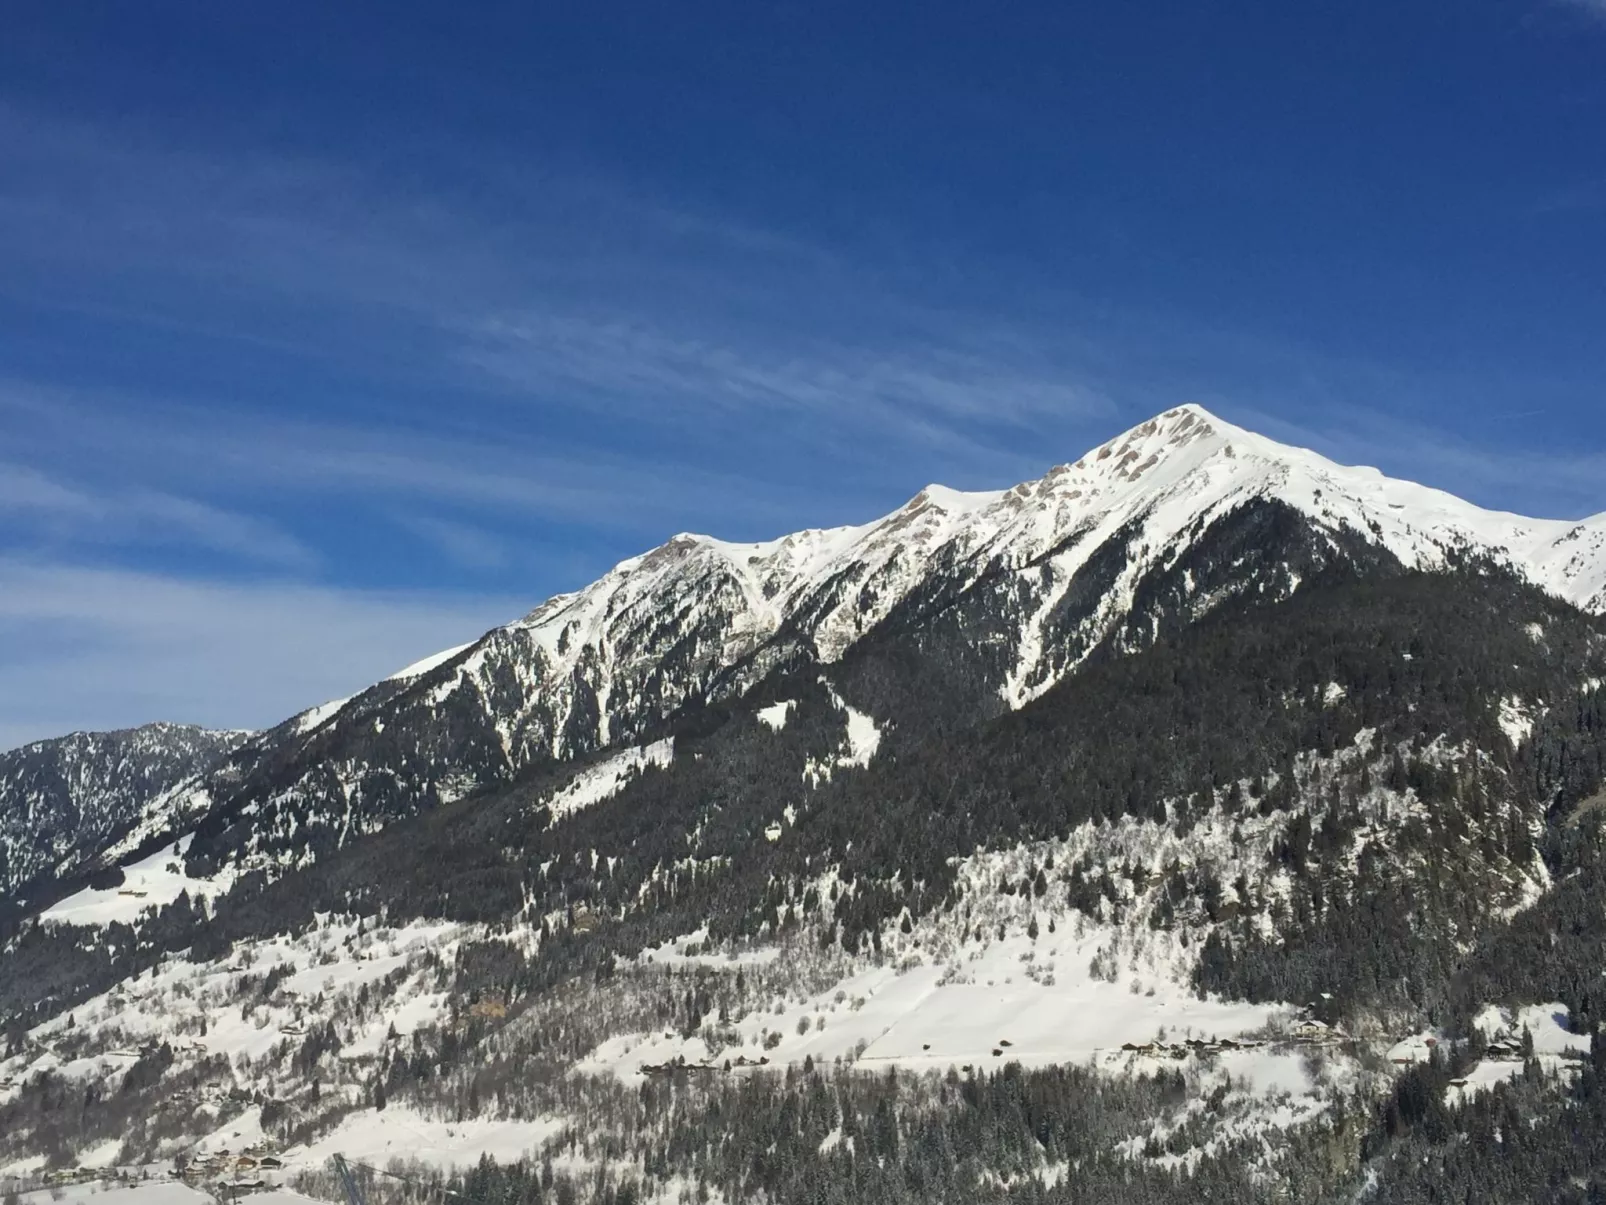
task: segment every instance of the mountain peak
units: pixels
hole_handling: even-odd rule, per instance
[[[1057,466],[1039,481],[1016,487],[1016,494],[1027,497],[1046,491],[1074,498],[1106,493],[1113,488],[1124,492],[1140,483],[1144,489],[1172,484],[1218,454],[1235,455],[1234,447],[1254,441],[1254,436],[1217,418],[1199,405],[1188,404],[1166,411],[1133,427],[1087,453],[1074,462]]]
[[[1212,413],[1198,403],[1185,403],[1162,413],[1141,426],[1153,425],[1159,433],[1180,436],[1201,427],[1210,430],[1226,425]]]
[[[1135,426],[1096,449],[1083,459],[1103,460],[1112,455],[1140,449],[1150,454],[1213,443],[1217,447],[1223,443],[1256,443],[1268,445],[1272,442],[1225,421],[1198,404],[1188,403],[1168,410]]]
[[[1097,457],[1104,458],[1107,450],[1122,449],[1127,450],[1183,447],[1224,435],[1224,429],[1233,430],[1202,408],[1194,405],[1186,405],[1165,412],[1136,426],[1098,450]]]

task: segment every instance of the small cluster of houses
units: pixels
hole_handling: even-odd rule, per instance
[[[719,1064],[708,1062],[693,1063],[678,1059],[660,1064],[641,1064],[639,1069],[645,1075],[652,1077],[670,1076],[683,1073],[701,1075],[708,1075],[738,1068],[769,1066],[770,1060],[767,1055],[752,1059],[739,1054],[735,1059]]]
[[[1505,1035],[1495,1039],[1488,1043],[1485,1055],[1487,1059],[1499,1061],[1515,1061],[1523,1059],[1523,1044],[1517,1037]]]
[[[250,1102],[250,1094],[238,1086],[226,1086],[209,1082],[198,1087],[182,1086],[175,1087],[172,1091],[172,1099],[198,1107],[203,1105],[215,1108],[230,1103]]]
[[[1429,1035],[1414,1035],[1396,1043],[1389,1053],[1390,1061],[1397,1066],[1410,1066],[1427,1062],[1440,1044],[1436,1037]],[[1484,1049],[1481,1061],[1498,1063],[1519,1064],[1525,1060],[1524,1040],[1507,1032],[1490,1040]],[[1586,1057],[1581,1050],[1566,1049],[1545,1058],[1558,1058],[1575,1061]],[[1451,1087],[1464,1087],[1468,1081],[1462,1077],[1450,1080]]]
[[[1125,1053],[1178,1060],[1183,1060],[1193,1055],[1213,1054],[1228,1051],[1257,1049],[1265,1044],[1261,1040],[1209,1039],[1188,1039],[1182,1042],[1170,1043],[1157,1041],[1148,1043],[1123,1043],[1120,1049]]]
[[[186,1164],[180,1171],[181,1178],[191,1184],[204,1181],[220,1184],[232,1195],[258,1191],[271,1187],[268,1176],[283,1169],[283,1161],[268,1144],[256,1144],[236,1153],[226,1148],[200,1155]]]
[[[1154,1041],[1146,1043],[1124,1043],[1120,1049],[1124,1053],[1182,1060],[1192,1056],[1261,1048],[1267,1044],[1266,1040],[1239,1038],[1190,1038],[1175,1042]],[[1331,1046],[1344,1041],[1346,1037],[1343,1031],[1311,1016],[1306,1012],[1294,1021],[1283,1040],[1304,1046]]]
[[[98,1170],[81,1167],[50,1169],[43,1173],[42,1181],[48,1187],[59,1187],[102,1180],[108,1176],[104,1169]]]
[[[1295,1022],[1290,1032],[1290,1037],[1297,1043],[1308,1045],[1327,1045],[1339,1043],[1345,1039],[1344,1032],[1313,1017],[1303,1016]]]
[[[710,1063],[672,1062],[660,1064],[641,1064],[640,1071],[650,1077],[665,1077],[679,1074],[710,1075],[718,1073],[721,1069],[718,1065]]]

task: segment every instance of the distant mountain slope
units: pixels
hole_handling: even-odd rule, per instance
[[[245,739],[247,734],[211,731],[192,726],[158,723],[134,729],[99,733],[83,733],[37,742],[0,754],[0,899],[43,874],[69,875],[83,868],[176,784],[204,772]]]

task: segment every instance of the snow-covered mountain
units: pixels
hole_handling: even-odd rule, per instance
[[[556,1200],[993,1199],[1007,1182],[1022,1201],[1071,1183],[1078,1199],[1358,1201],[1388,1168],[1421,1165],[1413,1134],[1464,1159],[1479,1124],[1549,1126],[1566,1152],[1606,1079],[1596,1047],[1606,874],[1606,522],[1529,521],[1281,446],[1185,406],[1014,490],[968,495],[933,487],[879,522],[748,545],[683,535],[522,619],[241,742],[208,768],[165,778],[110,832],[64,859],[79,875],[0,915],[0,1172],[197,1158],[217,1177],[240,1167],[220,1149],[276,1147],[288,1169],[314,1173],[331,1152],[380,1163],[402,1154],[479,1168],[465,1199],[490,1199],[484,1152],[554,1168]],[[1015,1128],[986,1150],[964,1132],[991,1099]],[[914,1158],[930,1165],[892,1197],[863,1178]],[[607,1168],[644,1186],[614,1194]]]
[[[939,611],[956,616],[952,636],[984,663],[997,706],[1015,708],[1038,696],[1100,647],[1139,647],[1171,618],[1196,619],[1244,591],[1280,597],[1332,562],[1369,554],[1421,569],[1474,559],[1506,567],[1583,609],[1606,611],[1606,515],[1581,522],[1530,519],[1481,509],[1448,494],[1277,443],[1188,405],[1164,413],[1038,479],[1004,491],[964,493],[933,485],[891,514],[862,526],[809,530],[750,545],[684,533],[469,645],[437,654],[349,699],[314,707],[243,746],[221,767],[153,800],[119,852],[205,817],[237,849],[300,858],[382,825],[390,817],[461,798],[540,766],[651,738],[668,715],[701,701],[739,696],[781,664],[835,662],[878,625],[927,623]],[[1245,529],[1274,520],[1291,527],[1278,544]]]
[[[247,734],[211,731],[192,726],[158,723],[135,729],[100,733],[81,733],[33,743],[0,754],[0,899],[43,874],[68,875],[80,870],[142,813],[145,807],[180,783],[202,773],[245,739]]]
[[[737,544],[685,533],[643,556],[627,560],[583,592],[555,597],[506,630],[536,649],[548,689],[584,680],[596,697],[595,718],[549,734],[555,757],[574,736],[607,744],[619,719],[652,693],[644,679],[645,663],[666,631],[689,641],[690,665],[733,663],[790,628],[821,662],[831,663],[935,573],[968,588],[994,569],[1036,572],[1047,580],[1019,628],[1006,697],[1017,705],[1049,685],[1059,671],[1048,663],[1050,611],[1094,555],[1118,534],[1138,550],[1124,576],[1128,583],[1172,562],[1217,518],[1252,501],[1274,500],[1290,506],[1323,528],[1367,534],[1409,567],[1436,567],[1460,551],[1490,556],[1583,609],[1606,610],[1606,514],[1584,522],[1536,520],[1486,511],[1439,491],[1385,477],[1374,469],[1342,467],[1311,452],[1282,445],[1223,422],[1196,405],[1167,412],[1039,479],[1004,491],[964,493],[933,484],[891,515],[863,526],[804,531],[761,544]],[[483,678],[496,653],[483,641],[436,692],[442,698]],[[1114,619],[1130,601],[1120,591],[1108,601],[1104,619]],[[572,694],[568,715],[585,710]]]
[[[521,620],[405,674],[410,679],[448,661],[452,670],[432,677],[428,697],[437,705],[466,690],[490,698],[505,669],[523,690],[524,701],[496,725],[509,762],[603,745],[636,732],[644,711],[661,710],[785,634],[829,664],[937,573],[965,590],[999,568],[1040,577],[1016,632],[1013,666],[1002,691],[1014,706],[1041,692],[1065,667],[1051,664],[1053,608],[1099,550],[1118,537],[1137,552],[1099,618],[1109,624],[1130,604],[1130,583],[1177,560],[1212,522],[1251,501],[1281,501],[1332,533],[1345,529],[1374,540],[1409,567],[1438,567],[1458,553],[1489,556],[1584,610],[1606,611],[1606,514],[1581,522],[1538,520],[1483,510],[1441,491],[1386,477],[1374,469],[1348,467],[1244,431],[1191,404],[1168,412],[1040,478],[1005,491],[964,493],[933,484],[892,514],[863,526],[803,531],[761,544],[737,544],[688,533],[623,563],[583,591],[553,598]],[[663,662],[677,659],[685,676],[679,685],[663,680]],[[321,727],[342,710],[314,712]]]

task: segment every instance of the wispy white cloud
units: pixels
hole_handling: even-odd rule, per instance
[[[461,396],[517,398],[546,409],[604,403],[652,411],[657,421],[692,425],[743,407],[811,409],[826,423],[864,425],[926,445],[939,429],[952,452],[987,443],[966,427],[1052,416],[1059,422],[1109,415],[1112,406],[1097,385],[1058,355],[1065,334],[1039,340],[981,335],[996,319],[920,306],[869,273],[788,235],[640,198],[601,179],[551,175],[511,165],[475,166],[492,174],[501,204],[495,220],[477,211],[472,197],[410,193],[345,166],[237,152],[175,150],[115,131],[0,108],[0,147],[18,167],[0,187],[0,257],[36,271],[10,273],[31,299],[197,338],[245,342],[314,363],[349,363],[372,381],[432,382]]]
[[[1596,20],[1606,22],[1606,0],[1552,0],[1558,6],[1578,12]]]
[[[512,556],[506,542],[473,525],[433,516],[414,516],[401,519],[402,526],[439,550],[459,565],[471,569],[497,569],[505,567]]]
[[[788,407],[813,412],[827,418],[874,416],[885,423],[931,420],[1025,423],[1049,414],[1061,419],[1105,417],[1114,411],[1109,398],[1063,373],[1030,373],[1026,364],[959,346],[920,345],[916,348],[876,349],[813,341],[745,348],[723,339],[672,335],[655,325],[629,319],[595,320],[564,314],[527,312],[490,318],[474,329],[475,343],[460,354],[464,360],[519,388],[549,390],[562,383],[636,397],[643,406],[695,398],[711,411]]]
[[[87,474],[145,473],[200,495],[225,491],[247,504],[271,509],[284,501],[337,500],[374,509],[378,515],[456,512],[455,522],[477,526],[567,524],[626,537],[633,543],[662,538],[684,528],[716,527],[740,500],[744,522],[771,525],[777,534],[820,499],[812,484],[788,485],[772,464],[719,466],[665,451],[642,455],[598,443],[557,441],[503,411],[488,428],[459,432],[221,412],[205,407],[82,391],[46,390],[14,380],[0,383],[0,436],[15,445],[69,459]],[[869,505],[849,490],[836,501],[848,507]],[[39,473],[33,488],[44,489],[52,480]],[[93,515],[101,508],[86,502],[82,510]]]
[[[57,518],[67,517],[88,520],[100,517],[104,510],[86,495],[26,466],[10,465],[0,462],[0,510],[15,512],[31,512]]]
[[[178,495],[140,487],[116,491],[95,490],[62,481],[30,467],[0,462],[0,515],[8,516],[11,540],[32,536],[53,542],[185,544],[236,555],[248,560],[298,568],[310,566],[316,558],[310,549],[272,523]]]
[[[159,719],[239,727],[265,727],[317,702],[351,693],[435,650],[463,642],[524,612],[527,599],[345,590],[288,582],[221,582],[92,567],[0,559],[0,748],[74,729],[130,726]]]

